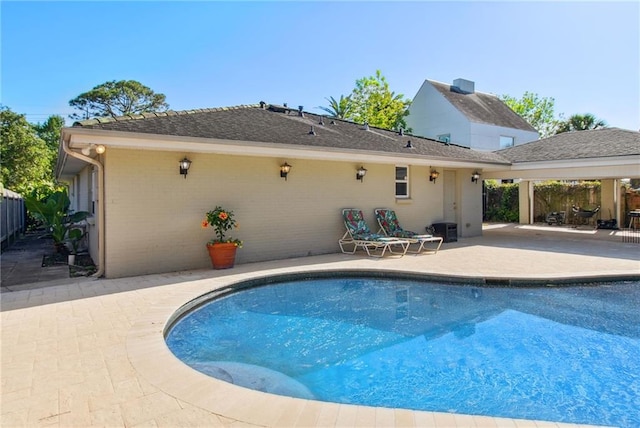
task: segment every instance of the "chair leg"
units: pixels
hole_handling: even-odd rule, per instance
[[[397,242],[389,243],[388,248],[389,246],[389,252],[393,254],[402,256],[406,255],[407,252],[410,245],[410,242],[406,241],[400,241],[402,242]],[[397,252],[392,249],[392,245],[398,245],[402,248],[402,252]]]
[[[353,254],[356,252],[358,244],[352,241],[347,241],[339,240],[339,245],[341,249],[342,253],[349,254]],[[353,245],[353,251],[345,250],[344,245]]]

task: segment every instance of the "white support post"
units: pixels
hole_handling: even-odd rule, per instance
[[[532,224],[534,216],[533,212],[534,206],[533,202],[534,198],[534,189],[533,182],[528,180],[522,180],[519,184],[519,224]]]

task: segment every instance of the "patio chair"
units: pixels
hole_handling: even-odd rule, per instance
[[[407,251],[413,253],[420,253],[424,251],[431,251],[435,253],[439,250],[443,242],[443,238],[434,236],[429,234],[421,234],[403,229],[400,225],[394,210],[380,208],[374,210],[377,221],[380,227],[379,233],[383,233],[387,236],[400,238],[408,240],[413,244],[417,244],[417,250]],[[425,248],[426,243],[436,243],[436,248]]]
[[[364,220],[363,214],[361,210],[348,208],[342,210],[343,220],[346,228],[346,232],[339,241],[339,245],[343,253],[354,254],[358,248],[365,250],[368,255],[372,257],[383,257],[387,251],[391,254],[403,256],[405,255],[411,242],[408,240],[372,233]],[[347,249],[350,245],[354,246],[352,250]]]

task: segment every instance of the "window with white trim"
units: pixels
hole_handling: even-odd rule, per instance
[[[437,135],[437,141],[445,143],[450,143],[451,138],[450,133],[446,134],[443,134]]]
[[[409,198],[409,185],[408,166],[395,166],[395,198]]]
[[[500,149],[506,148],[514,146],[514,137],[510,136],[500,136]]]

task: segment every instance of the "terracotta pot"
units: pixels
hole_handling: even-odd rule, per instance
[[[224,269],[231,268],[234,266],[237,247],[234,243],[219,243],[212,245],[208,244],[207,247],[212,264],[214,269]]]

